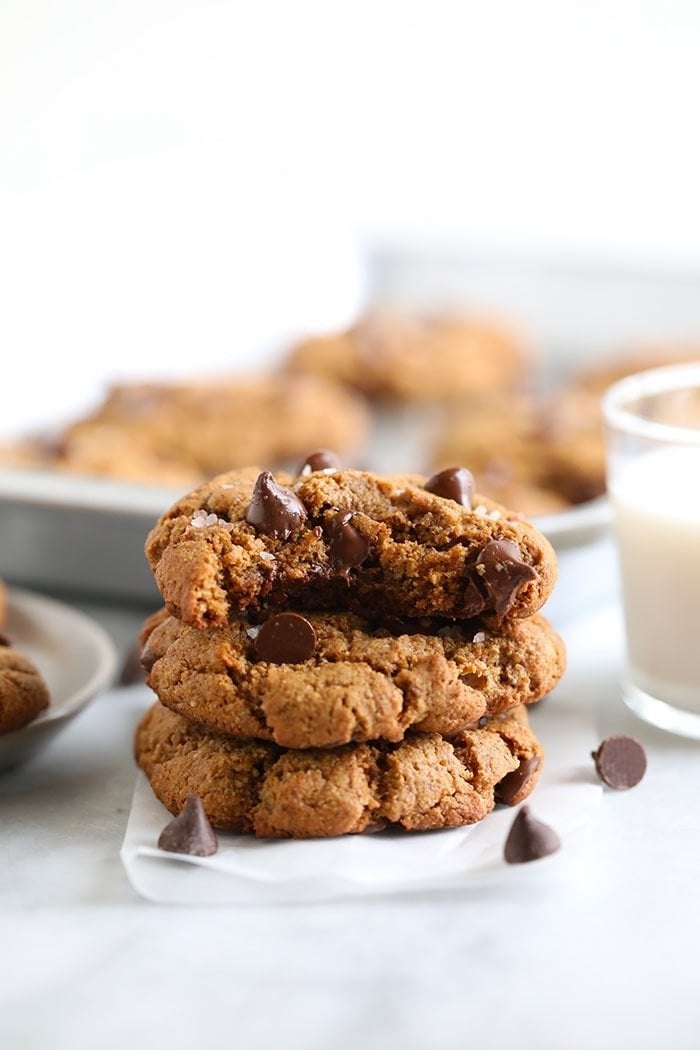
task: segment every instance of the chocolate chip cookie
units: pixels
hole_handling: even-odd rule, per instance
[[[165,706],[187,718],[237,737],[270,740],[285,748],[334,747],[348,743],[382,739],[398,743],[412,729],[448,736],[515,706],[539,700],[556,685],[565,667],[565,651],[561,639],[542,617],[512,621],[495,634],[475,622],[395,621],[373,625],[350,613],[281,613],[275,613],[257,627],[240,618],[224,628],[201,632],[170,617],[150,632],[142,657],[148,683]]]
[[[184,489],[215,473],[258,461],[273,465],[293,464],[311,447],[329,445],[350,453],[363,443],[369,418],[362,397],[321,377],[272,375],[244,378],[223,377],[220,381],[174,384],[127,384],[115,387],[92,415],[67,427],[52,443],[35,443],[36,465],[71,472],[128,479]]]
[[[136,732],[135,754],[156,795],[172,814],[181,812],[189,795],[199,794],[213,827],[271,838],[304,838],[340,835],[392,827],[418,831],[473,824],[487,815],[498,801],[516,805],[532,792],[541,770],[542,749],[528,725],[524,707],[494,719],[481,729],[467,730],[449,739],[430,733],[412,733],[399,744],[354,744],[332,750],[284,751],[273,744],[245,742],[203,728],[156,704],[144,717]]]
[[[500,323],[461,316],[441,316],[423,317],[387,312],[375,312],[361,319],[346,331],[304,340],[292,350],[288,362],[289,371],[325,376],[352,386],[374,399],[415,402],[448,401],[471,395],[480,395],[513,386],[521,380],[527,360],[522,338],[513,330]]]
[[[601,495],[605,489],[605,463],[603,427],[598,399],[587,391],[569,388],[547,398],[521,398],[462,405],[448,417],[434,453],[434,461],[437,468],[456,461],[467,461],[476,474],[481,491],[515,509],[531,515],[551,514]]]
[[[34,720],[49,704],[49,693],[41,674],[30,659],[8,644],[5,636],[0,636],[0,733],[7,733],[19,729]]]
[[[200,629],[223,626],[236,616],[278,606],[361,611],[363,615],[434,616],[462,619],[480,616],[525,618],[537,612],[552,591],[556,575],[556,559],[550,544],[532,525],[485,498],[473,495],[473,478],[464,468],[452,468],[434,477],[381,477],[366,472],[328,468],[308,471],[306,464],[297,477],[248,469],[221,475],[178,501],[159,521],[147,540],[147,556],[168,609],[177,618]]]

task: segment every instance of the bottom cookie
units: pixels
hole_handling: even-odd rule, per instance
[[[478,822],[493,809],[496,801],[517,805],[531,793],[540,775],[543,750],[529,727],[525,708],[519,707],[479,728],[464,731],[449,739],[431,733],[413,733],[397,744],[354,744],[331,750],[286,751],[272,744],[253,741],[244,742],[207,730],[156,704],[145,715],[136,732],[135,754],[157,797],[174,815],[182,811],[189,793],[200,795],[210,821],[216,828],[274,838],[313,838],[363,832],[394,826],[412,831],[462,826]]]

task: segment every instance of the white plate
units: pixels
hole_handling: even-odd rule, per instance
[[[117,666],[117,654],[113,644],[103,629],[86,616],[59,602],[33,593],[12,589],[10,593],[6,630],[14,645],[33,660],[41,672],[49,688],[51,702],[47,710],[22,729],[0,735],[0,771],[12,768],[39,752],[82,708],[114,679]]]

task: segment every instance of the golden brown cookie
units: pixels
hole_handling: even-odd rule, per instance
[[[274,614],[260,627],[238,619],[225,628],[201,632],[170,617],[150,632],[142,658],[149,684],[164,705],[183,716],[237,737],[270,740],[285,748],[335,747],[347,743],[383,739],[397,743],[410,729],[450,736],[485,718],[540,699],[554,688],[565,668],[565,652],[562,640],[541,616],[510,622],[495,634],[474,622],[447,625],[438,621],[400,621],[373,626],[351,613]]]
[[[31,660],[14,648],[0,642],[0,733],[11,732],[20,728],[32,721],[49,705],[49,694],[41,674]]]
[[[147,540],[146,552],[164,601],[174,617],[201,629],[223,625],[243,612],[296,603],[315,609],[357,609],[367,617],[382,613],[404,616],[440,616],[462,619],[488,614],[524,618],[537,612],[552,591],[556,576],[556,558],[548,541],[529,523],[492,502],[472,495],[469,471],[458,470],[429,480],[419,477],[382,477],[359,471],[304,470],[298,478],[250,469],[220,475],[177,502],[159,521]]]
[[[395,826],[410,830],[438,829],[474,823],[486,816],[498,801],[516,805],[533,790],[541,770],[542,748],[529,727],[524,707],[491,721],[483,728],[466,731],[448,740],[436,734],[414,733],[398,744],[355,744],[332,750],[283,751],[271,743],[241,742],[223,734],[210,732],[156,704],[143,718],[136,733],[135,754],[156,795],[172,814],[181,812],[190,793],[199,794],[211,823],[218,828],[276,838],[333,836]]]
[[[527,359],[521,336],[501,323],[460,316],[421,317],[389,312],[376,312],[363,318],[346,331],[304,340],[290,354],[288,365],[291,371],[324,376],[353,386],[371,398],[410,401],[445,401],[497,391],[513,386],[521,380]]]
[[[605,491],[605,457],[603,427],[598,398],[585,390],[567,388],[545,399],[525,398],[492,400],[463,405],[446,420],[434,454],[436,468],[464,461],[474,471],[481,491],[515,509],[530,515],[552,514],[600,495]]]
[[[113,388],[102,405],[89,417],[72,424],[50,445],[35,444],[35,464],[69,472],[128,479],[173,487],[186,488],[215,473],[256,462],[272,465],[293,464],[311,448],[328,445],[346,453],[361,447],[369,420],[364,400],[347,389],[320,377],[271,375],[182,384],[127,384]]]

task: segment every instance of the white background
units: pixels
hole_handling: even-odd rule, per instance
[[[243,3],[206,0],[124,0],[117,4],[80,0],[4,0],[0,5],[0,351],[0,427],[5,431],[74,410],[95,393],[99,379],[118,374],[184,372],[257,361],[274,351],[292,332],[342,322],[357,308],[364,290],[363,247],[375,239],[449,238],[470,249],[515,250],[684,269],[700,267],[697,123],[700,6],[675,0],[561,2],[358,0],[352,3],[267,0]]]

